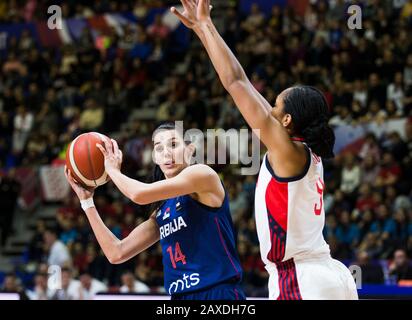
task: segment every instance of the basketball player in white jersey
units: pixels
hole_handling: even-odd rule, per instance
[[[255,198],[255,215],[261,255],[269,274],[269,299],[358,299],[356,286],[350,271],[340,262],[331,258],[329,248],[322,235],[325,219],[323,200],[324,189],[322,158],[333,158],[334,134],[328,123],[328,105],[322,93],[315,88],[303,86],[292,87],[278,95],[274,108],[266,101],[250,82],[240,64],[219,34],[210,18],[210,0],[181,0],[185,11],[179,12],[174,6],[171,10],[187,27],[193,29],[205,47],[224,87],[231,95],[240,111],[253,130],[259,132],[260,138],[268,150],[264,157],[257,183]]]

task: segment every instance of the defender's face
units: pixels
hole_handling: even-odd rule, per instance
[[[292,120],[290,115],[285,113],[284,107],[284,99],[285,95],[290,89],[286,89],[281,93],[277,96],[275,104],[271,111],[271,115],[277,120],[285,127],[287,127],[290,125],[291,121]]]

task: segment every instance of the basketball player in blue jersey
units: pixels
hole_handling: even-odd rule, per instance
[[[163,254],[164,276],[165,289],[171,296],[172,300],[244,300],[245,296],[240,285],[242,277],[242,270],[235,247],[234,230],[229,207],[228,196],[216,172],[208,166],[200,164],[190,165],[190,161],[194,151],[194,145],[185,141],[173,123],[167,123],[160,126],[153,135],[156,182],[147,184],[130,178],[121,173],[122,153],[114,140],[104,142],[104,146],[98,145],[105,158],[105,169],[113,182],[125,196],[140,205],[153,204],[153,211],[149,219],[135,228],[126,238],[120,240],[106,227],[93,203],[93,190],[86,190],[74,180],[69,171],[65,170],[66,177],[79,199],[102,250],[111,263],[120,264],[135,256],[160,240]]]

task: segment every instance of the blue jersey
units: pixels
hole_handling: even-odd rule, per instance
[[[228,197],[226,193],[222,207],[214,209],[202,204],[188,195],[178,197],[167,200],[158,211],[156,217],[160,232],[160,242],[162,247],[164,272],[164,283],[166,291],[171,295],[193,292],[210,287],[228,281],[241,282],[242,272],[240,262],[236,250],[233,225],[230,213]]]

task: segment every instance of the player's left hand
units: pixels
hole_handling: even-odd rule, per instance
[[[65,166],[64,170],[65,176],[67,180],[76,194],[78,196],[79,200],[85,200],[90,198],[93,197],[95,188],[85,188],[74,179],[69,169]]]
[[[103,141],[104,147],[100,144],[96,144],[97,148],[101,151],[104,156],[105,160],[104,162],[106,171],[110,176],[110,171],[116,170],[120,171],[123,158],[123,156],[122,152],[119,148],[117,142],[113,139],[107,140],[109,139],[103,139]]]

